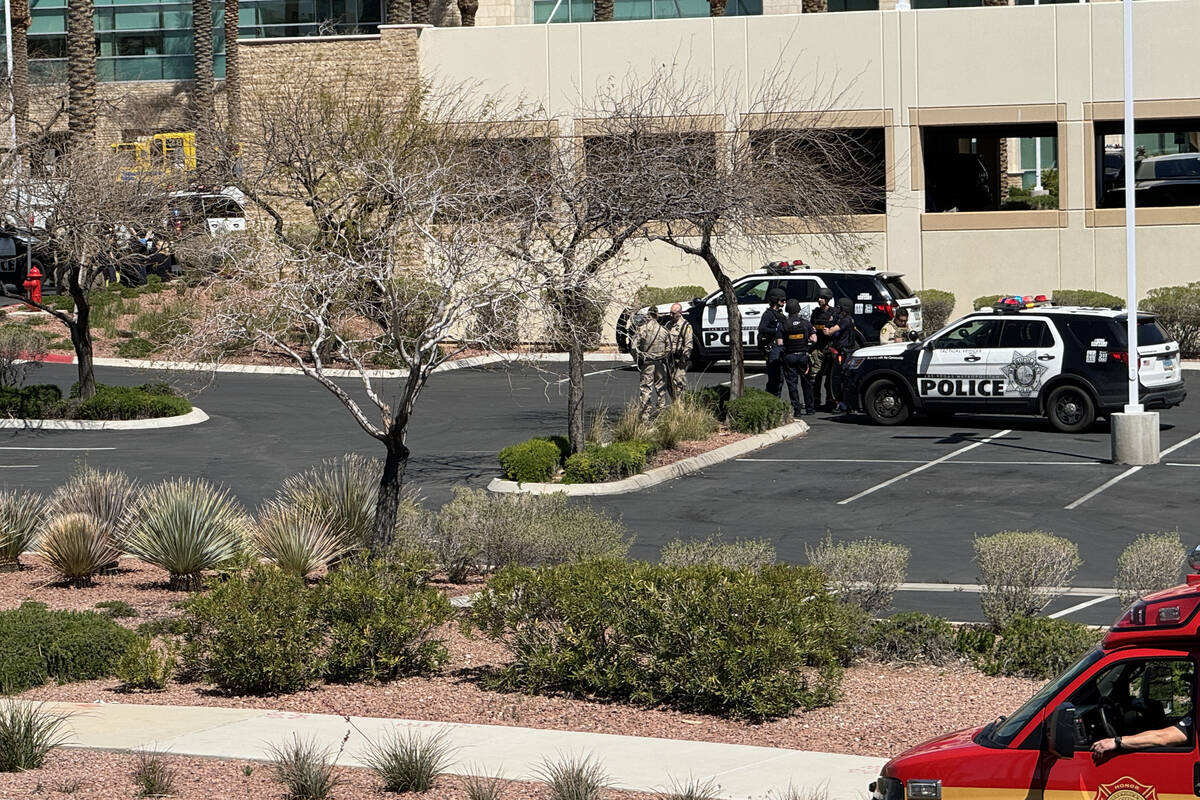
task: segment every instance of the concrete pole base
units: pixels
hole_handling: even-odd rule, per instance
[[[1143,412],[1134,413],[1115,413],[1110,416],[1112,443],[1112,460],[1114,464],[1135,465],[1148,465],[1160,463],[1160,447],[1159,414],[1155,412]]]

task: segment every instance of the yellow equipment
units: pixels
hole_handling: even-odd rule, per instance
[[[171,132],[155,134],[128,142],[115,143],[111,145],[114,151],[125,156],[128,164],[122,169],[121,180],[131,180],[140,175],[166,175],[172,173],[194,171],[196,166],[195,132]]]

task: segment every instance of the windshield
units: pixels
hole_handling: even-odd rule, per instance
[[[988,745],[1003,747],[1008,746],[1033,717],[1045,707],[1047,703],[1080,675],[1098,661],[1104,653],[1097,647],[1081,658],[1074,666],[1046,685],[1018,709],[993,728],[989,726],[984,729],[983,734]]]

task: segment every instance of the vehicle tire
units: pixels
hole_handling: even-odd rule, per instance
[[[889,426],[902,424],[908,420],[912,412],[911,403],[904,388],[891,379],[880,379],[869,385],[864,397],[864,409],[869,418],[877,424]]]
[[[1095,405],[1087,391],[1075,385],[1065,385],[1054,389],[1046,400],[1046,415],[1053,427],[1060,432],[1073,433],[1084,431],[1092,426],[1096,418]]]

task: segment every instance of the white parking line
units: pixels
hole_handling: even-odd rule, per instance
[[[1116,599],[1116,595],[1112,594],[1107,594],[1075,605],[1049,615],[1049,619],[1058,619],[1106,601]]]
[[[1128,477],[1142,470],[1144,466],[1133,466],[1066,506],[1064,510],[1072,510]],[[1200,432],[1160,452],[1160,457],[1166,456],[1175,451],[1195,441],[1200,438]]]
[[[590,372],[583,374],[585,378],[613,371],[623,367],[613,367],[607,369]],[[559,384],[566,382],[569,382],[570,378],[566,377],[555,382]]]
[[[17,469],[36,468],[40,466],[36,464],[31,464],[29,465],[0,465],[0,469]]]
[[[949,453],[865,490],[848,498],[838,501],[837,505],[844,505],[866,496],[943,462],[950,460],[956,456],[974,449],[994,439],[1000,438],[1012,432],[1010,428]]]
[[[739,462],[815,463],[869,463],[892,464],[923,464],[927,462],[920,460],[892,459],[783,459],[761,458],[737,458]],[[1044,466],[1098,466],[1108,464],[1107,461],[1097,459],[1086,461],[1032,461],[994,460],[990,461],[976,460],[955,460],[954,465],[1021,465]],[[1183,464],[1179,466],[1200,466],[1200,464],[1191,465]]]
[[[115,447],[32,447],[10,446],[0,446],[0,450],[27,451],[65,451],[69,452],[80,451],[105,450],[115,450]]]
[[[756,378],[762,377],[766,377],[765,373],[752,373],[744,376],[744,380],[750,380]],[[732,381],[725,381],[718,385],[726,386],[730,385]]]
[[[1167,461],[1166,466],[1183,467],[1200,467],[1200,464],[1194,463],[1168,462]]]

